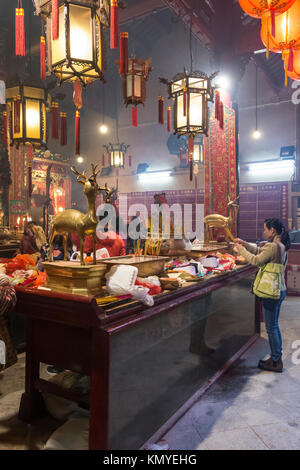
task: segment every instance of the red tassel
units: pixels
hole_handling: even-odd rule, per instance
[[[33,151],[33,147],[30,143],[28,146],[27,144],[27,150],[26,155],[27,153],[27,159],[29,163],[34,157]]]
[[[130,168],[132,165],[132,157],[130,154],[128,157],[129,165]]]
[[[276,33],[276,29],[275,14],[275,10],[271,8],[271,22],[272,32],[272,36],[275,37]]]
[[[80,81],[79,80],[74,82],[73,101],[75,105],[76,108],[79,109],[82,107],[82,85]]]
[[[167,124],[168,128],[168,132],[171,132],[171,108],[169,105],[168,109]]]
[[[183,152],[181,147],[180,149],[180,162],[182,162],[183,158]]]
[[[188,149],[190,153],[193,153],[194,147],[194,138],[191,134],[188,139]]]
[[[104,168],[105,164],[105,156],[103,153],[102,158],[102,165]]]
[[[32,195],[32,165],[31,161],[28,161],[28,193],[30,199]]]
[[[288,66],[288,70],[289,72],[293,72],[294,68],[294,54],[293,49],[290,49],[289,52]]]
[[[66,117],[66,113],[62,112],[60,114],[61,119],[60,123],[61,131],[61,137],[60,141],[62,147],[63,146],[67,145],[67,128]]]
[[[191,134],[188,139],[188,152],[189,156],[190,172],[190,181],[194,180],[193,179],[193,158],[194,142],[194,138]]]
[[[52,0],[52,17],[51,15],[52,21],[52,39],[54,40],[58,39],[59,35],[59,0]]]
[[[219,113],[220,97],[220,92],[216,90],[215,95],[215,119],[219,120]]]
[[[18,96],[14,97],[13,104],[14,108],[13,112],[14,118],[14,133],[16,133],[16,134],[20,132],[20,107],[21,103],[20,99],[20,95],[16,95]]]
[[[119,25],[118,10],[118,1],[116,0],[111,0],[110,5],[111,3],[110,14],[110,48],[113,49],[119,48],[118,47]]]
[[[53,102],[52,105],[52,138],[54,139],[58,139],[58,104],[57,102]]]
[[[42,80],[45,80],[46,78],[46,50],[45,37],[43,36],[41,36],[40,41],[40,76]]]
[[[75,153],[76,155],[80,155],[80,111],[78,110],[76,110],[75,125]]]
[[[189,152],[187,148],[186,153],[186,164],[190,163],[189,162]]]
[[[187,91],[186,87],[184,87],[183,92],[183,115],[186,116],[187,114]]]
[[[19,20],[20,34],[19,38],[20,44],[19,48],[20,56],[25,56],[25,33],[24,14],[24,10],[25,9],[21,8],[19,10]]]
[[[17,56],[25,56],[25,37],[24,16],[24,9],[22,8],[16,8],[15,11],[15,52]]]
[[[137,109],[136,107],[132,107],[132,124],[135,128],[136,127],[138,126],[137,117]]]
[[[220,101],[219,106],[219,112],[218,110],[219,116],[219,120],[220,128],[223,129],[224,127],[224,106],[222,101]]]
[[[120,74],[127,74],[128,72],[128,32],[121,32],[120,35]]]
[[[4,147],[8,148],[8,126],[7,113],[5,110],[3,113],[3,143]]]
[[[159,124],[164,124],[164,98],[160,96],[158,98],[158,120]]]
[[[16,56],[20,55],[19,51],[20,45],[20,23],[19,18],[20,20],[19,12],[19,8],[16,8],[15,11],[15,54]]]
[[[190,165],[190,173],[189,180],[192,181],[193,179],[193,155],[194,154],[190,153],[190,161],[189,159]]]

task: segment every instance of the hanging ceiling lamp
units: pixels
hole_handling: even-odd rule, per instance
[[[108,155],[109,161],[109,166],[113,168],[123,168],[125,165],[125,158],[127,151],[127,150],[130,146],[123,143],[114,143],[116,144],[109,143],[108,145],[104,145],[104,149],[105,148]]]
[[[47,28],[47,46],[48,64],[51,70],[57,77],[60,83],[79,80],[85,85],[99,79],[104,81],[104,63],[103,26],[97,11],[103,2],[102,0],[41,0],[40,5],[40,15],[46,20]]]
[[[136,127],[138,126],[137,117],[137,105],[140,104],[144,105],[146,97],[146,82],[152,69],[149,65],[151,63],[151,59],[144,60],[132,56],[128,58],[128,32],[124,32],[120,34],[120,61],[116,61],[116,63],[119,67],[119,71],[122,81],[123,96],[126,107],[131,104],[132,106],[132,125]]]
[[[270,33],[270,25],[271,19],[268,17],[262,19],[261,38],[267,49],[277,53],[282,53],[284,61],[288,57],[288,64],[287,71],[293,71],[293,61],[294,51],[300,49],[300,0],[296,0],[290,8],[290,9],[281,15],[275,17],[276,33],[274,35]],[[287,82],[287,75],[286,80]]]
[[[242,9],[249,15],[253,17],[271,21],[270,22],[268,32],[271,32],[272,35],[275,35],[276,30],[275,17],[285,12],[294,4],[296,0],[239,0],[239,3]]]
[[[47,136],[46,113],[47,97],[46,89],[39,87],[35,87],[22,85],[6,88],[6,97],[9,108],[10,120],[10,133],[11,143],[19,145],[20,144],[31,143],[32,145],[39,146],[46,145]],[[50,101],[50,97],[48,94],[48,102]]]

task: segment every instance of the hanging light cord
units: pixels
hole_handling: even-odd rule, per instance
[[[193,61],[192,44],[192,28],[193,14],[193,10],[191,10],[190,25],[190,52],[191,66],[191,70],[190,70],[192,73],[193,69]]]
[[[256,130],[258,130],[258,67],[256,64]]]

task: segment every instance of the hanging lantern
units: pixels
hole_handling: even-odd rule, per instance
[[[194,163],[199,165],[204,163],[204,148],[203,137],[201,136],[196,136],[194,140],[193,153],[193,161]]]
[[[196,71],[189,73],[185,69],[184,73],[178,73],[170,83],[165,79],[160,79],[161,82],[168,85],[169,93],[169,97],[174,99],[173,119],[174,121],[174,134],[181,135],[190,135],[194,136],[198,134],[203,134],[207,135],[208,131],[208,123],[209,119],[208,112],[208,102],[213,100],[214,91],[212,85],[212,79],[218,74],[214,74],[209,77],[204,73]]]
[[[125,157],[127,150],[128,149],[130,145],[127,145],[123,143],[119,143],[113,144],[109,143],[108,145],[104,145],[105,148],[109,158],[109,163],[110,167],[117,168],[123,168],[125,165]]]
[[[100,4],[99,0],[59,0],[58,17],[58,36],[55,40],[55,30],[57,23],[56,12],[52,10],[52,0],[47,0],[42,3],[40,13],[44,18],[47,18],[47,30],[54,34],[47,34],[47,43],[48,55],[51,59],[50,62],[51,70],[57,77],[61,83],[66,81],[81,80],[82,84],[87,84],[99,79],[104,81],[103,32],[103,27],[97,12]],[[55,14],[55,21],[52,15]]]
[[[270,34],[271,26],[271,20],[270,16],[262,17],[261,38],[268,51],[270,50],[277,53],[283,53],[283,59],[289,58],[289,62],[288,66],[290,71],[292,71],[293,65],[293,52],[300,49],[300,0],[296,0],[290,8],[290,9],[281,15],[275,17],[275,28],[276,34]]]
[[[136,108],[138,104],[144,105],[146,98],[146,82],[152,69],[149,65],[151,63],[151,59],[144,61],[141,59],[131,56],[128,60],[128,69],[127,73],[122,73],[121,64],[120,62],[116,61],[116,63],[119,67],[119,72],[121,76],[122,80],[123,96],[124,102],[126,106],[131,105],[133,106],[132,117],[132,124],[137,127],[137,110]],[[123,68],[124,71],[124,65]]]
[[[47,95],[45,89],[23,85],[6,88],[6,97],[10,112],[10,136],[12,144],[29,143],[39,146],[45,145],[47,136],[46,133],[46,113]],[[19,106],[15,104],[19,100]],[[19,111],[19,117],[15,116]]]
[[[271,26],[270,31],[272,35],[275,35],[276,29],[275,16],[280,15],[287,11],[295,2],[297,0],[239,0],[239,3],[242,9],[249,15],[256,18],[269,19],[271,24],[269,25]]]

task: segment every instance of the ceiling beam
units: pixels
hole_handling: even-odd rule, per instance
[[[126,3],[126,8],[122,9],[120,7],[119,11],[120,21],[120,25],[137,19],[152,13],[157,13],[157,12],[167,8],[163,1],[164,0],[144,0],[142,1],[135,2],[131,4]]]
[[[166,5],[190,28],[191,22],[191,12],[193,12],[192,31],[195,36],[205,45],[209,47],[213,42],[213,35],[210,26],[207,24],[205,22],[194,7],[194,3],[190,0],[163,0]]]

